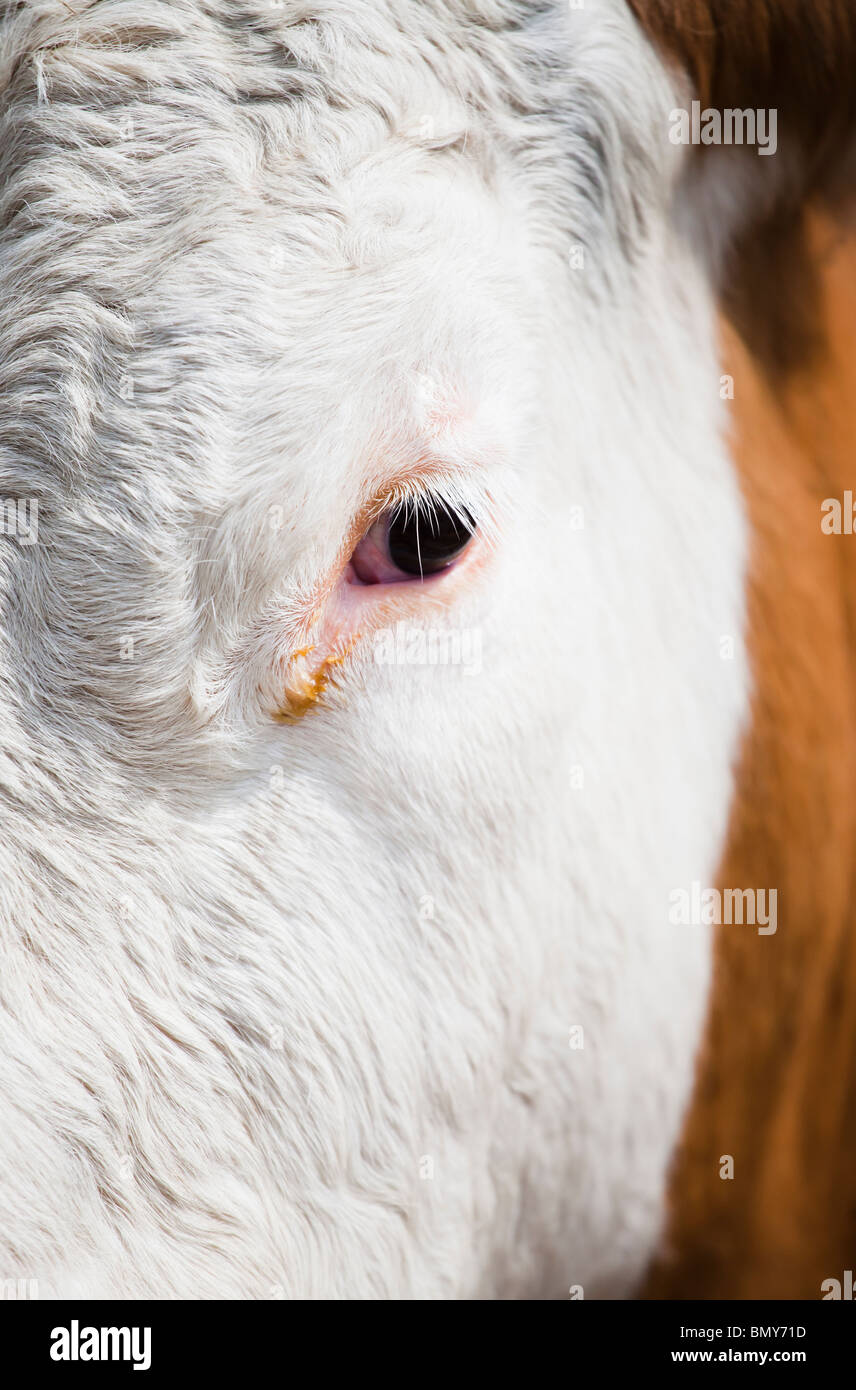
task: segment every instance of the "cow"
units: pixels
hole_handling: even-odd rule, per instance
[[[821,1279],[843,1271],[852,1234],[856,984],[850,894],[855,750],[852,537],[823,530],[823,504],[852,485],[856,257],[846,229],[853,166],[855,23],[846,0],[806,5],[715,0],[0,0],[0,1276],[61,1298],[507,1299],[820,1295]]]

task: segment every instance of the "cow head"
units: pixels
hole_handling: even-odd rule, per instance
[[[709,933],[668,924],[669,891],[716,872],[748,686],[743,651],[744,524],[725,434],[710,237],[688,235],[684,190],[693,154],[669,139],[669,113],[688,99],[686,68],[673,67],[620,0],[573,6],[498,0],[40,3],[2,6],[0,205],[0,461],[3,498],[30,506],[38,541],[5,534],[0,715],[3,803],[2,940],[11,995],[0,1054],[25,1030],[30,1062],[8,1082],[24,1112],[0,1227],[59,1290],[360,1295],[620,1291],[637,1280],[659,1231],[664,1173],[687,1098],[709,980]],[[129,1226],[138,1240],[132,1269],[121,1255]],[[51,1003],[47,1037],[32,991]],[[59,1231],[50,1261],[39,1232]]]

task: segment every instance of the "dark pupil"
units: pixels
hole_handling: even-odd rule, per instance
[[[465,547],[474,533],[475,523],[467,511],[454,512],[439,503],[433,509],[420,505],[399,508],[390,521],[388,535],[388,550],[391,561],[400,569],[409,574],[429,574],[437,572],[448,566]]]

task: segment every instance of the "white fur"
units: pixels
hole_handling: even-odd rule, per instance
[[[0,494],[39,498],[39,544],[2,540],[0,676],[0,1278],[37,1278],[42,1296],[427,1298],[617,1296],[634,1289],[659,1239],[667,1170],[688,1099],[709,986],[710,930],[668,925],[669,891],[715,875],[748,687],[742,646],[744,527],[734,471],[723,442],[709,277],[671,218],[683,155],[667,141],[671,82],[619,0],[591,0],[582,11],[493,0],[285,0],[285,4],[121,0],[92,4],[0,4]],[[483,668],[383,666],[358,648],[323,707],[292,726],[273,723],[261,694],[296,602],[335,560],[368,478],[407,458],[420,437],[425,380],[467,420],[457,459],[462,494],[494,498],[497,537],[491,562],[460,594],[453,620],[483,635]]]

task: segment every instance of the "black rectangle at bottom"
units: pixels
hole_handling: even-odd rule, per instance
[[[856,1305],[831,1302],[723,1303],[589,1302],[505,1307],[504,1313],[486,1304],[449,1305],[410,1303],[382,1304],[334,1302],[38,1302],[21,1300],[0,1302],[5,1370],[14,1365],[24,1373],[46,1372],[53,1378],[125,1373],[153,1379],[185,1375],[226,1377],[263,1369],[266,1375],[332,1374],[338,1360],[344,1373],[399,1376],[426,1372],[433,1356],[438,1373],[480,1377],[496,1362],[504,1377],[514,1373],[516,1360],[528,1378],[557,1359],[566,1369],[656,1371],[666,1367],[751,1365],[762,1371],[789,1365],[811,1370],[813,1375],[847,1363],[856,1324]]]

